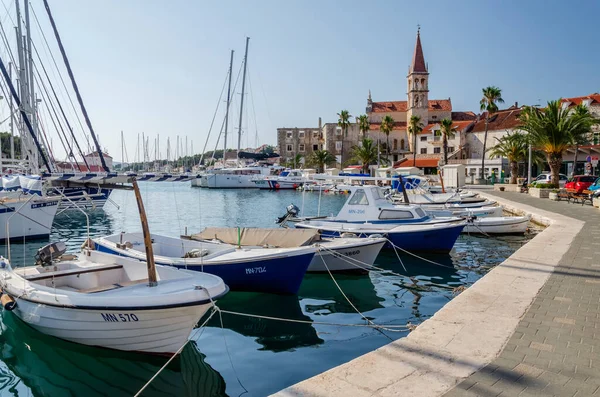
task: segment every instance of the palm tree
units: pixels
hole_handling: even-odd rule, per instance
[[[563,153],[571,146],[577,142],[583,141],[589,134],[593,125],[600,123],[589,112],[582,109],[571,112],[561,106],[561,100],[549,101],[545,110],[530,106],[525,106],[520,115],[521,125],[520,129],[528,133],[528,138],[531,145],[544,152],[551,171],[551,183],[558,186]]]
[[[389,155],[390,151],[389,140],[389,135],[393,129],[395,121],[394,120],[390,115],[386,115],[382,120],[380,127],[381,132],[383,132],[386,136],[386,148],[387,160],[389,163]],[[378,146],[379,148],[379,143]]]
[[[352,116],[350,115],[348,110],[343,110],[339,113],[337,113],[338,117],[338,126],[342,127],[343,133],[341,149],[340,163],[341,165],[343,161],[344,145],[344,139],[347,138],[348,133],[348,129],[351,123],[350,124],[350,119]]]
[[[454,137],[454,131],[452,127],[453,122],[451,119],[445,118],[440,123],[441,127],[440,131],[443,137],[443,151],[444,165],[448,164],[448,139]]]
[[[309,163],[317,166],[319,173],[323,173],[325,165],[336,162],[336,157],[330,152],[326,150],[318,150],[313,152],[310,156],[308,160]]]
[[[496,138],[497,144],[489,149],[490,158],[501,157],[507,158],[510,164],[511,176],[511,184],[517,184],[518,168],[518,162],[525,161],[528,157],[528,138],[523,134],[518,132],[511,134],[510,133],[500,138]],[[540,153],[536,151],[532,151],[533,160],[534,162],[540,158]]]
[[[485,178],[484,170],[485,168],[485,157],[487,140],[489,119],[492,114],[498,111],[497,103],[505,103],[501,96],[501,89],[495,86],[489,86],[482,89],[483,97],[480,102],[480,108],[482,111],[486,111],[485,128],[483,144],[482,159],[481,174],[481,178]]]
[[[367,115],[361,115],[355,118],[358,125],[359,129],[362,134],[363,139],[367,137],[367,133],[369,132],[370,128],[370,123]]]
[[[363,173],[367,173],[369,165],[376,162],[378,153],[377,147],[373,145],[373,141],[368,138],[362,138],[361,145],[353,146],[352,149],[352,159],[360,162],[362,166]]]
[[[421,122],[421,117],[419,116],[411,116],[409,123],[408,130],[409,133],[413,135],[413,167],[416,163],[416,146],[417,140],[416,138],[419,133],[423,130],[423,126]]]

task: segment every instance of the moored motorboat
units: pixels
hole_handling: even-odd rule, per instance
[[[222,278],[231,290],[296,294],[304,276],[316,252],[316,248],[311,246],[291,248],[240,247],[233,245],[204,241],[198,241],[152,234],[155,263],[215,274]],[[122,233],[94,239],[95,248],[100,251],[145,261],[147,256],[143,246],[143,233]]]
[[[496,234],[522,234],[527,231],[531,217],[529,216],[521,216],[499,217],[494,216],[481,218],[477,217],[468,220],[463,232],[467,233]]]
[[[205,228],[202,232],[188,237],[197,241],[203,241],[211,243],[220,243],[232,246],[240,245],[246,247],[281,248],[288,248],[314,245],[317,251],[308,268],[307,272],[364,272],[369,270],[386,242],[386,238],[379,238],[361,239],[354,235],[336,238],[324,238],[315,230],[310,229],[302,230],[298,229],[266,228],[213,228]]]
[[[148,282],[145,264],[139,261],[86,249],[76,257],[49,261],[33,267],[13,268],[3,257],[0,261],[0,287],[9,299],[4,307],[12,310],[22,320],[42,333],[81,344],[120,350],[160,354],[173,354],[186,342],[193,328],[218,298],[227,293],[227,287],[220,278],[216,276],[160,266],[156,267],[157,285]]]

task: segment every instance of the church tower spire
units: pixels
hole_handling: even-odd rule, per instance
[[[414,115],[421,117],[421,121],[424,125],[428,125],[428,107],[429,103],[428,96],[428,80],[429,74],[427,66],[425,62],[420,36],[420,26],[418,26],[415,48],[407,79],[408,87],[408,107],[407,122]]]

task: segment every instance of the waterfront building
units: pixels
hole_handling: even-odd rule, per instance
[[[300,154],[303,158],[302,162],[315,151],[323,149],[324,143],[321,126],[321,121],[319,118],[319,126],[309,127],[295,127],[291,128],[287,127],[277,129],[277,145],[281,163],[294,159],[296,155]]]

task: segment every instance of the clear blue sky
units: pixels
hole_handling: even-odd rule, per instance
[[[600,55],[597,28],[600,15],[600,1],[582,1],[570,3],[562,1],[430,1],[426,3],[415,1],[213,1],[105,0],[101,1],[49,0],[93,123],[103,144],[116,159],[120,160],[120,131],[124,130],[130,161],[135,154],[137,135],[143,131],[152,137],[161,134],[161,155],[166,156],[166,137],[188,136],[198,153],[204,143],[227,70],[230,48],[235,50],[234,77],[239,69],[246,35],[250,37],[249,72],[252,95],[245,98],[255,104],[256,124],[250,104],[250,120],[241,146],[254,145],[256,129],[261,143],[276,144],[276,127],[315,126],[319,116],[326,122],[337,122],[336,112],[346,108],[354,115],[363,114],[369,88],[375,101],[406,100],[406,75],[414,47],[417,24],[421,25],[422,44],[430,73],[430,99],[452,97],[453,109],[477,111],[482,87],[495,85],[501,88],[506,103],[535,104],[560,97],[579,96],[600,91]],[[32,0],[33,8],[41,18],[48,38],[53,41],[41,0]],[[233,122],[237,128],[240,94],[238,85]],[[222,117],[220,112],[214,126],[218,133]]]

